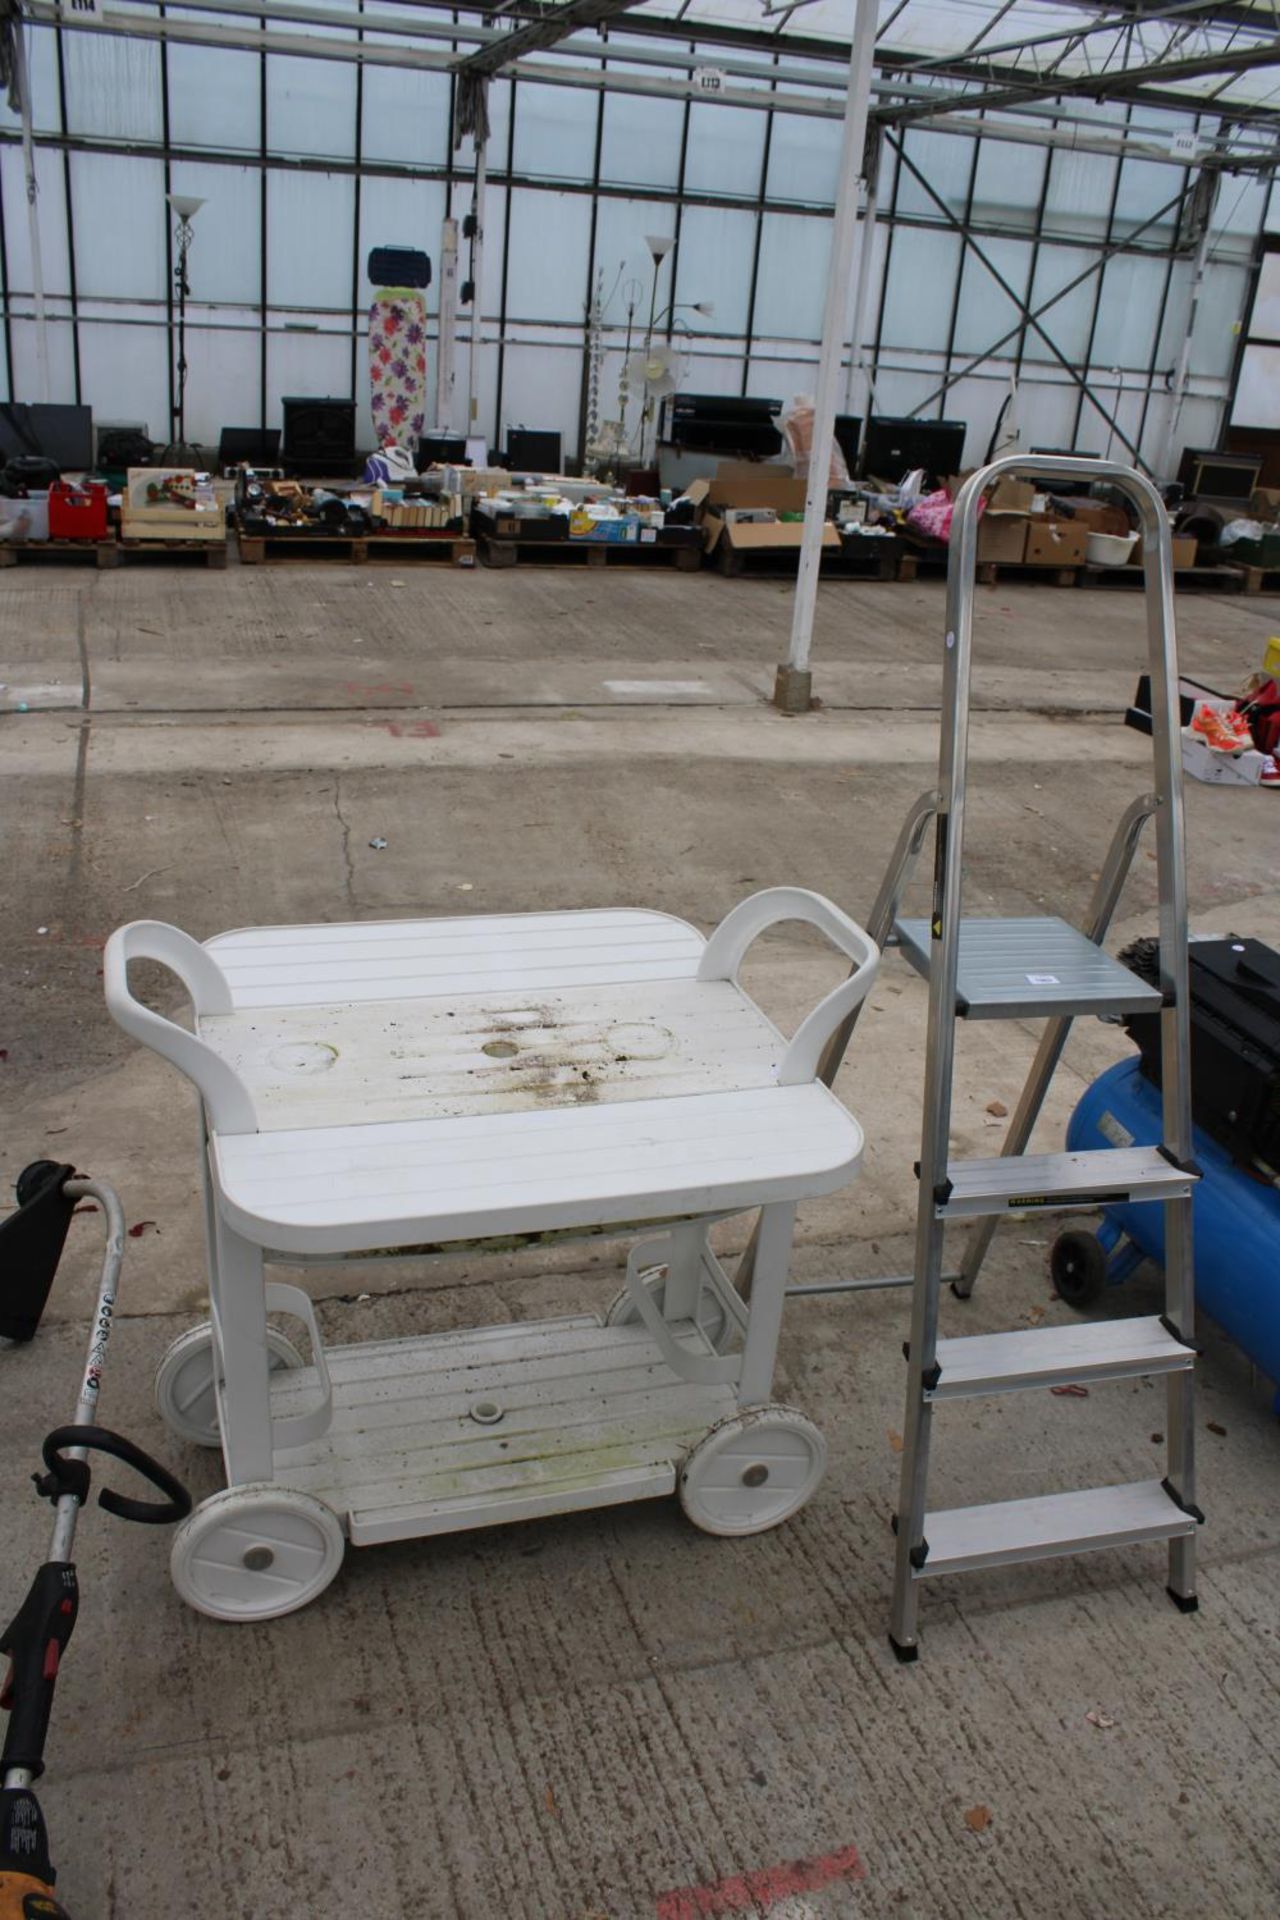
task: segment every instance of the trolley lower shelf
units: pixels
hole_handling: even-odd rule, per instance
[[[716,1423],[737,1409],[733,1387],[678,1382],[648,1331],[635,1325],[606,1326],[591,1314],[325,1349],[333,1390],[332,1421],[322,1439],[276,1453],[276,1484],[318,1498],[341,1518],[352,1545],[366,1545],[671,1495],[682,1458]],[[272,1378],[272,1413],[277,1417],[304,1412],[318,1392],[317,1373],[305,1367]],[[688,1321],[672,1329],[695,1354],[714,1352],[701,1330]]]

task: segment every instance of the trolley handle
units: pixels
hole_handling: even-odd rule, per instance
[[[119,1518],[146,1524],[172,1524],[187,1518],[193,1502],[182,1482],[130,1440],[107,1429],[89,1425],[69,1425],[53,1430],[44,1440],[42,1454],[48,1473],[32,1476],[41,1495],[56,1502],[69,1494],[84,1505],[89,1492],[90,1470],[83,1452],[99,1451],[126,1463],[167,1497],[162,1501],[142,1500],[106,1489],[99,1492],[98,1505]],[[79,1457],[65,1458],[62,1449],[76,1449]]]

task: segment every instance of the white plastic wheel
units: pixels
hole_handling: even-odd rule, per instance
[[[204,1322],[182,1334],[169,1346],[157,1369],[154,1386],[157,1409],[169,1430],[180,1439],[196,1445],[214,1448],[220,1444],[213,1374],[213,1334],[210,1322]],[[283,1333],[271,1325],[266,1329],[270,1371],[301,1368],[305,1364],[301,1353]]]
[[[800,1510],[818,1488],[825,1472],[827,1449],[822,1432],[802,1414],[784,1406],[769,1406],[729,1417],[711,1430],[686,1458],[679,1479],[679,1497],[686,1516],[700,1529],[721,1536],[749,1535],[776,1527]]]
[[[700,1296],[698,1308],[698,1324],[717,1353],[725,1352],[731,1341],[734,1327],[718,1296],[705,1287]],[[625,1286],[614,1299],[605,1313],[605,1324],[609,1326],[633,1325],[640,1322],[641,1317]],[[667,1270],[664,1265],[643,1271],[640,1277],[661,1312],[664,1304]]]
[[[332,1510],[307,1494],[269,1485],[226,1488],[203,1501],[177,1530],[171,1552],[171,1577],[180,1596],[193,1608],[215,1619],[243,1622],[271,1619],[305,1606],[329,1585],[341,1565],[345,1549],[343,1527]]]

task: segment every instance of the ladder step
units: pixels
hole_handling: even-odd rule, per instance
[[[929,1553],[915,1573],[915,1579],[1074,1553],[1097,1548],[1166,1539],[1194,1533],[1198,1521],[1179,1507],[1160,1481],[1156,1480],[928,1513],[923,1530]]]
[[[1177,1340],[1157,1315],[1098,1322],[1074,1322],[1068,1325],[941,1340],[935,1350],[939,1371],[936,1384],[923,1390],[925,1399],[936,1401],[973,1396],[995,1391],[1187,1371],[1194,1363],[1195,1349]]]
[[[1188,1197],[1198,1176],[1194,1171],[1177,1166],[1153,1146],[960,1160],[947,1165],[949,1188],[940,1189],[935,1206],[935,1218],[951,1218],[1120,1204],[1130,1201],[1161,1201]]]
[[[1113,1014],[1161,1008],[1160,991],[1100,948],[1077,928],[1057,916],[1016,919],[964,918],[960,924],[956,1014],[970,1018],[1032,1017],[1077,1014]],[[927,978],[934,948],[929,921],[922,919],[898,920],[895,929],[903,955]]]

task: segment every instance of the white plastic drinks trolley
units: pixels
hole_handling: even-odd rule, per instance
[[[796,1410],[769,1404],[797,1201],[843,1187],[858,1171],[863,1131],[817,1075],[822,1048],[867,994],[880,960],[876,944],[840,909],[809,891],[778,887],[741,902],[708,938],[664,913],[619,910],[257,929],[225,934],[202,945],[162,922],[134,922],[113,934],[105,952],[106,1002],[121,1027],[182,1070],[201,1094],[211,1319],[173,1344],[156,1376],[159,1408],[175,1434],[223,1449],[228,1486],[201,1503],[174,1538],[173,1581],[192,1606],[223,1620],[265,1619],[306,1604],[334,1578],[345,1548],[671,1494],[709,1532],[747,1535],[787,1520],[816,1490],[826,1462],[822,1434]],[[264,1279],[264,1262],[394,1251],[423,1254],[489,1238],[606,1232],[632,1236],[624,1291],[604,1318],[593,1314],[325,1349],[307,1292]],[[787,1041],[736,982],[745,951],[763,929],[786,919],[809,922],[855,963]],[[708,1244],[712,1222],[761,1207],[749,1309]],[[159,961],[179,977],[191,999],[195,1030],[182,1029],[132,996],[128,967],[135,960]],[[309,1329],[311,1365],[266,1317],[294,1314]]]

